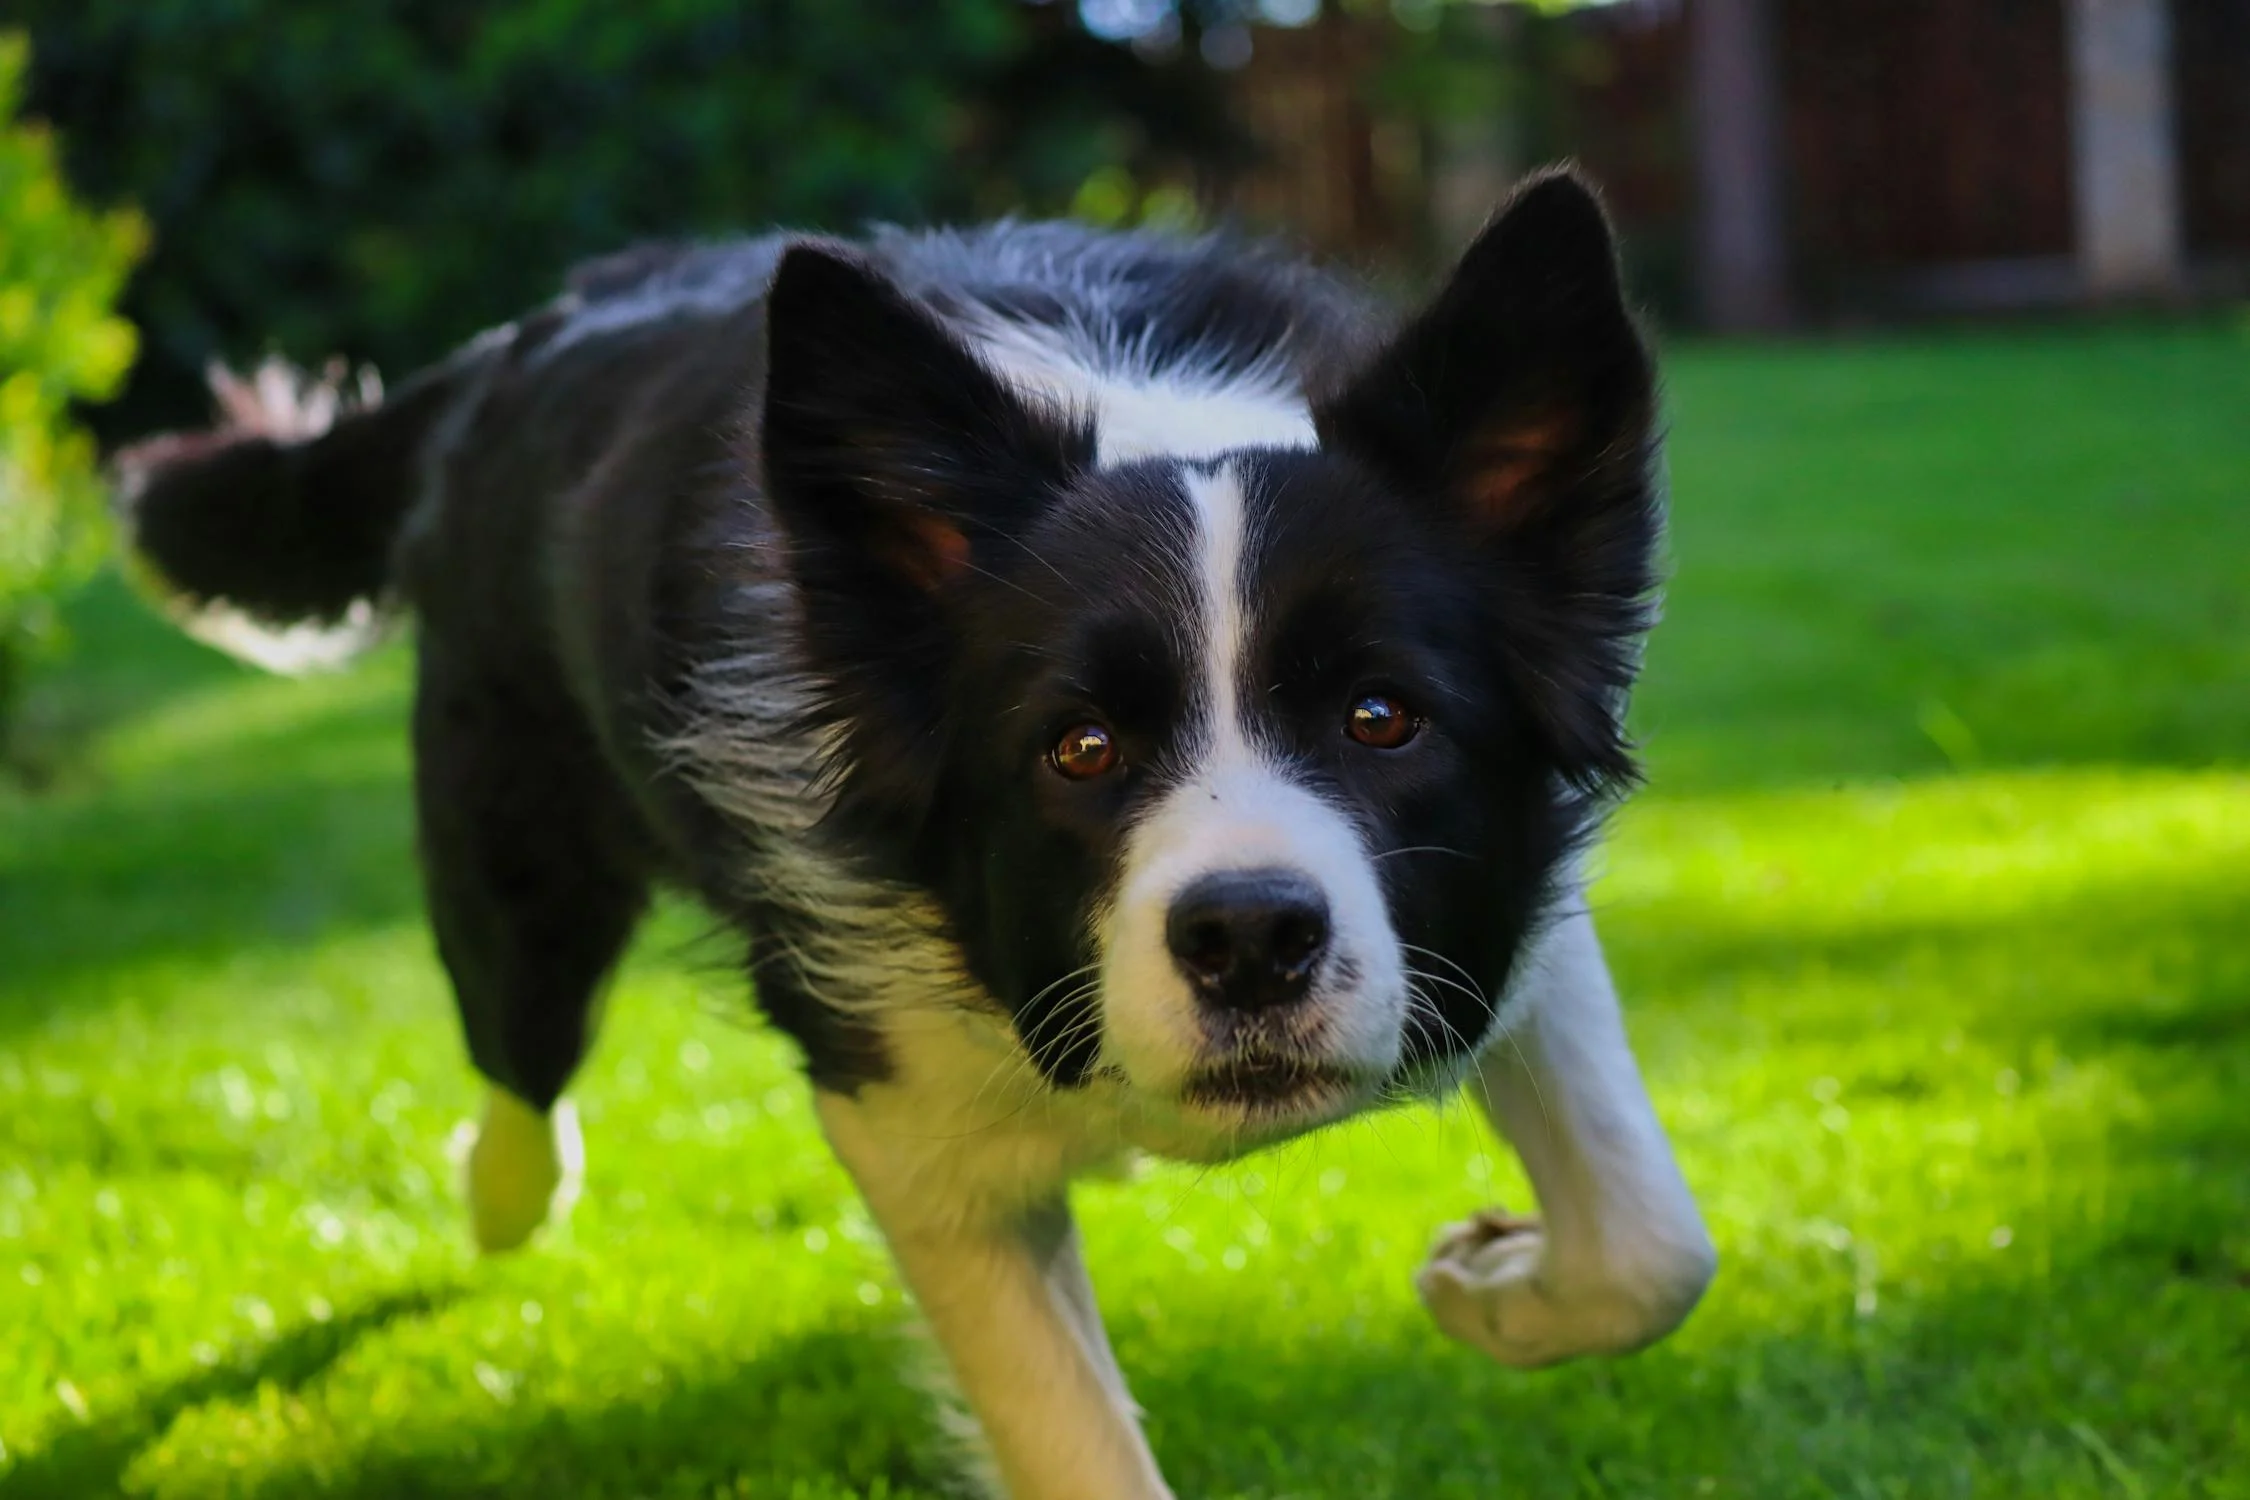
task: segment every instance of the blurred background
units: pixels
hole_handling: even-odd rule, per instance
[[[207,417],[207,363],[368,361],[394,378],[552,294],[570,263],[642,239],[1020,215],[1276,233],[1405,297],[1430,281],[1526,168],[1574,156],[1604,185],[1665,352],[1673,575],[1634,711],[1651,779],[1615,820],[1594,894],[1656,1098],[1712,1220],[1726,1270],[1685,1334],[1629,1362],[1522,1378],[1438,1345],[1407,1290],[1428,1229],[1526,1186],[1466,1112],[1386,1117],[1220,1173],[1159,1173],[1084,1195],[1089,1254],[1158,1447],[1184,1496],[1431,1500],[1527,1495],[2243,1496],[2250,1381],[2250,450],[2250,0],[0,0],[0,1494],[925,1497],[958,1492],[952,1451],[898,1377],[904,1314],[879,1243],[818,1143],[793,1066],[671,908],[628,966],[579,1097],[592,1141],[588,1200],[536,1256],[468,1272],[442,1144],[472,1098],[415,888],[403,724],[412,666],[403,644],[317,682],[269,681],[180,639],[113,565],[100,455],[126,438]]]
[[[18,110],[58,131],[64,175],[88,203],[136,208],[153,233],[120,309],[144,333],[145,353],[101,427],[120,432],[199,414],[203,363],[275,349],[303,361],[338,353],[400,370],[550,294],[566,265],[641,237],[719,234],[773,222],[846,230],[868,221],[1069,214],[1102,222],[1246,223],[1380,273],[1419,275],[1458,248],[1525,167],[1574,156],[1604,183],[1630,246],[1640,296],[1670,321],[1729,330],[2241,293],[2250,261],[2250,9],[2239,0],[1628,0],[1599,4],[1395,0],[683,1],[632,7],[572,0],[10,0],[6,21],[33,41]]]

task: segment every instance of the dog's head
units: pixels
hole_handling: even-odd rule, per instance
[[[1653,368],[1620,293],[1614,245],[1598,203],[1575,179],[1549,175],[1523,190],[1466,253],[1446,287],[1386,345],[1278,425],[1239,449],[1183,432],[1188,457],[1108,452],[1097,416],[1027,395],[925,308],[849,251],[813,246],[786,256],[772,291],[762,454],[841,751],[837,827],[893,874],[934,897],[978,982],[1012,1013],[1021,1041],[1058,1088],[1102,1079],[1127,1089],[1177,1149],[1288,1133],[1398,1088],[1446,1082],[1493,1028],[1493,1006],[1596,794],[1631,774],[1619,719],[1648,611],[1657,528]]]

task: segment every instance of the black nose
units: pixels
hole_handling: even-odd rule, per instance
[[[1205,1002],[1233,1009],[1254,1010],[1287,1003],[1302,997],[1330,938],[1328,907],[1321,889],[1306,877],[1282,869],[1217,872],[1194,881],[1174,901],[1167,922],[1167,943],[1179,966]]]

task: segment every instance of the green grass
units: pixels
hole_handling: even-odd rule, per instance
[[[1673,368],[1676,579],[1640,706],[1654,780],[1617,821],[1597,896],[1652,1085],[1723,1248],[1722,1278],[1684,1333],[1634,1360],[1518,1375],[1441,1342],[1412,1301],[1408,1278],[1436,1224],[1524,1186],[1467,1111],[1377,1119],[1207,1176],[1166,1169],[1081,1194],[1092,1266],[1157,1447],[1183,1497],[1798,1496],[2250,1496],[2250,337],[2238,328],[2122,328],[1781,350],[1681,350]],[[483,1265],[468,1256],[443,1143],[474,1097],[410,878],[400,655],[309,685],[251,678],[169,635],[113,585],[79,608],[80,657],[43,687],[37,723],[85,747],[56,788],[0,801],[0,1494],[927,1497],[956,1483],[937,1421],[905,1384],[907,1312],[867,1220],[817,1141],[786,1047],[756,1030],[689,913],[669,910],[637,951],[580,1090],[591,1156],[587,1198],[567,1228],[524,1257]]]

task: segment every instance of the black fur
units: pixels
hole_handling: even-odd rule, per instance
[[[637,252],[588,268],[569,296],[308,444],[229,436],[142,450],[138,541],[175,586],[276,620],[333,618],[369,597],[418,612],[417,786],[432,916],[478,1068],[539,1107],[554,1100],[584,1049],[587,1007],[657,881],[691,889],[741,932],[762,1005],[803,1047],[816,1082],[848,1091],[892,1067],[879,1021],[841,1004],[818,955],[928,907],[967,982],[929,976],[945,1001],[1003,1010],[1054,1085],[1081,1085],[1097,1062],[1092,995],[1073,985],[1130,829],[1185,774],[1200,691],[1183,616],[1192,515],[1177,463],[1096,464],[1089,416],[1018,395],[972,353],[977,321],[1000,314],[1167,368],[1242,379],[1273,371],[1311,394],[1323,448],[1241,454],[1257,588],[1242,674],[1254,734],[1360,825],[1402,938],[1431,954],[1399,1082],[1411,1083],[1474,1044],[1597,794],[1631,775],[1619,721],[1654,574],[1654,384],[1598,206],[1574,180],[1546,178],[1520,194],[1429,308],[1386,344],[1382,320],[1342,284],[1258,250],[1048,226]],[[1376,753],[1340,734],[1344,704],[1372,684],[1403,696],[1428,723],[1411,747]],[[1126,771],[1073,783],[1044,768],[1044,748],[1086,718],[1115,729]],[[1226,1020],[1253,1062],[1292,1042],[1286,1015]],[[811,827],[771,814],[783,791],[826,810]],[[852,882],[841,905],[801,874]]]
[[[762,431],[765,484],[787,538],[788,563],[801,589],[805,648],[824,681],[823,718],[843,734],[852,794],[845,812],[868,838],[911,842],[928,816],[927,790],[916,770],[947,721],[948,652],[961,575],[1008,566],[1003,552],[1093,459],[1093,433],[1083,416],[1037,412],[1006,390],[957,338],[864,260],[843,247],[804,245],[781,261],[769,299],[768,374]]]
[[[1568,175],[1535,177],[1465,256],[1451,284],[1353,384],[1318,413],[1323,438],[1362,458],[1391,482],[1449,515],[1498,572],[1499,617],[1491,638],[1506,647],[1517,692],[1535,716],[1563,775],[1580,788],[1612,787],[1633,774],[1620,711],[1649,621],[1660,513],[1651,478],[1656,440],[1654,368],[1622,298],[1615,248],[1599,205]]]
[[[356,601],[372,601],[385,594],[394,570],[392,543],[407,509],[421,490],[418,468],[424,437],[458,393],[462,371],[448,366],[410,383],[389,403],[348,413],[315,442],[279,440],[251,419],[211,433],[175,435],[128,448],[118,461],[125,513],[138,546],[171,588],[195,605],[225,602],[257,618],[280,622],[339,620]]]

